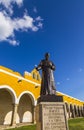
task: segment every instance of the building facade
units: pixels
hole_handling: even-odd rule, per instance
[[[37,104],[37,100],[40,94],[40,90],[41,78],[39,72],[34,69],[31,73],[30,73],[26,71],[24,72],[24,76],[23,76],[19,73],[2,66],[0,66],[0,125],[8,125],[15,126],[16,124],[29,123],[35,123],[35,108]],[[67,118],[83,117],[84,115],[84,102],[72,97],[57,91],[57,95],[62,95],[63,97],[63,101],[65,102],[67,114]]]

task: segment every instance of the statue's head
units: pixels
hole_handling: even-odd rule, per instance
[[[45,59],[47,59],[48,60],[50,56],[50,54],[48,53],[45,54]]]

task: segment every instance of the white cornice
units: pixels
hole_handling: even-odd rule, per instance
[[[2,69],[0,69],[0,73],[1,72],[14,77],[18,79],[23,80],[27,82],[31,83],[37,86],[39,86],[41,85],[37,83],[27,79],[21,76],[16,75],[12,73]]]
[[[18,78],[16,79],[20,80],[18,79],[23,80],[27,82],[31,83],[37,86],[39,86],[41,85],[37,83],[27,79],[21,76],[16,75],[12,73],[2,69],[0,69],[0,72],[4,73],[13,77]],[[78,99],[68,95],[60,92],[58,90],[57,92],[59,93],[73,99],[79,101],[80,102],[84,102],[84,101],[82,101]]]

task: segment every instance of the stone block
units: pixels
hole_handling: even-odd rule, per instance
[[[68,130],[68,126],[66,113],[65,104],[62,102],[41,102],[37,105],[36,110],[36,117],[37,125],[36,130]]]

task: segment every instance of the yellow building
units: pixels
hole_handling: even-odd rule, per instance
[[[2,66],[0,66],[0,125],[12,125],[12,126],[17,124],[24,123],[34,123],[35,121],[35,107],[37,104],[37,100],[40,94],[40,90],[41,78],[39,72],[34,69],[34,70],[30,73],[26,71],[24,72],[24,76],[23,76],[19,73],[9,69]],[[62,95],[63,97],[63,101],[65,102],[67,113],[67,118],[75,117],[84,116],[84,107],[83,109],[84,102],[72,97],[62,93],[61,92],[57,92],[57,95]]]

